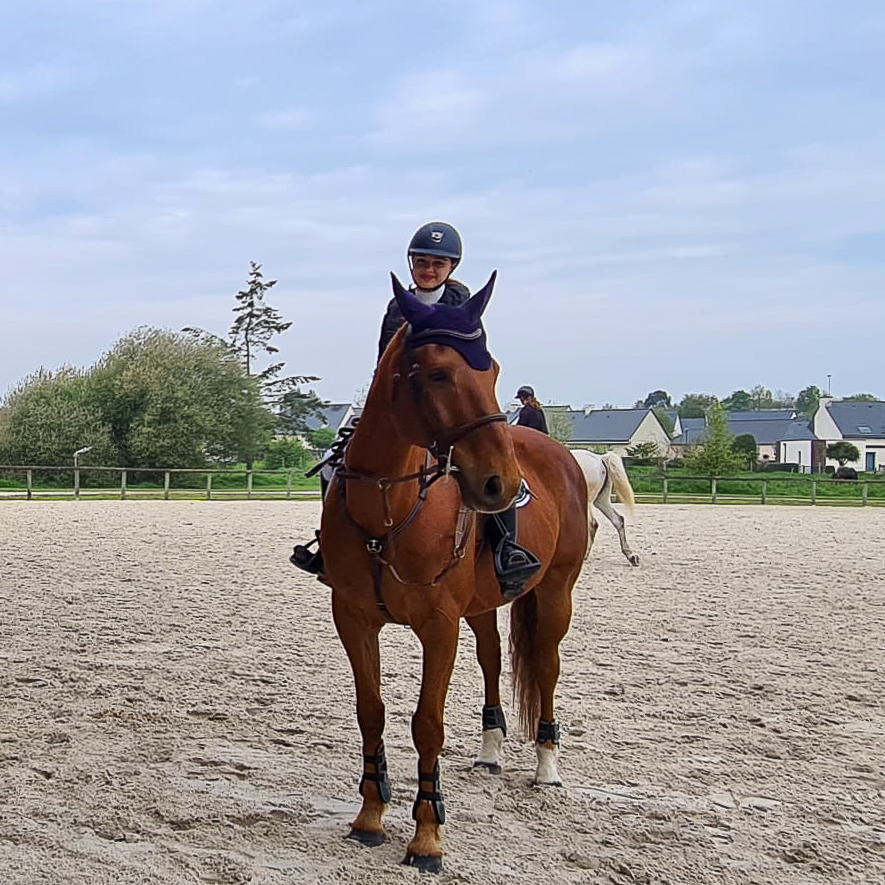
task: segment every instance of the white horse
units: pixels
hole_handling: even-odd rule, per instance
[[[621,458],[618,454],[611,452],[601,455],[583,449],[571,449],[572,454],[582,469],[587,483],[588,493],[589,540],[587,554],[588,556],[599,525],[594,513],[594,505],[606,516],[616,529],[619,535],[621,550],[631,565],[639,566],[639,556],[630,549],[626,539],[625,520],[614,508],[611,502],[611,492],[613,487],[620,501],[632,512],[635,504],[634,494]]]

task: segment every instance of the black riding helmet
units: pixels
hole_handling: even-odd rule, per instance
[[[409,244],[407,254],[409,260],[415,255],[431,255],[452,259],[454,267],[458,265],[462,256],[462,244],[460,235],[454,227],[444,222],[431,222],[420,227],[413,236]]]
[[[534,390],[531,386],[525,385],[519,388],[516,394],[517,399],[530,398],[528,397],[534,398],[535,396]]]

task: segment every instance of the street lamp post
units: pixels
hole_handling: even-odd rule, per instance
[[[92,450],[92,445],[78,449],[73,455],[74,471],[74,494],[75,500],[79,500],[80,494],[80,484],[79,461],[80,456]]]
[[[831,373],[828,373],[827,376],[828,381],[827,388],[827,396],[831,396]]]

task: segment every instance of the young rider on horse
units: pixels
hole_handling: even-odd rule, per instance
[[[525,385],[519,388],[516,394],[522,405],[516,423],[518,425],[530,427],[543,433],[549,434],[545,416],[540,404],[536,398],[534,390],[531,386]]]
[[[414,284],[411,290],[415,297],[427,304],[441,303],[456,306],[465,303],[471,296],[466,286],[450,278],[462,257],[462,245],[460,235],[454,227],[441,221],[424,224],[414,235],[408,246],[407,255]],[[493,560],[503,594],[509,598],[514,598],[522,592],[524,582],[540,568],[538,560],[530,553],[516,543],[516,510],[512,508],[506,512],[494,515],[491,522],[497,531]],[[397,331],[405,321],[395,299],[390,299],[382,323],[379,341],[378,360]],[[315,553],[309,549],[310,545],[296,545],[290,558],[292,564],[312,574],[321,574],[323,570],[322,551],[318,548]]]

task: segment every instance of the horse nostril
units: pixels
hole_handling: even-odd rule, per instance
[[[484,488],[485,495],[489,498],[497,498],[501,496],[503,489],[503,483],[499,475],[492,475],[486,482]]]

